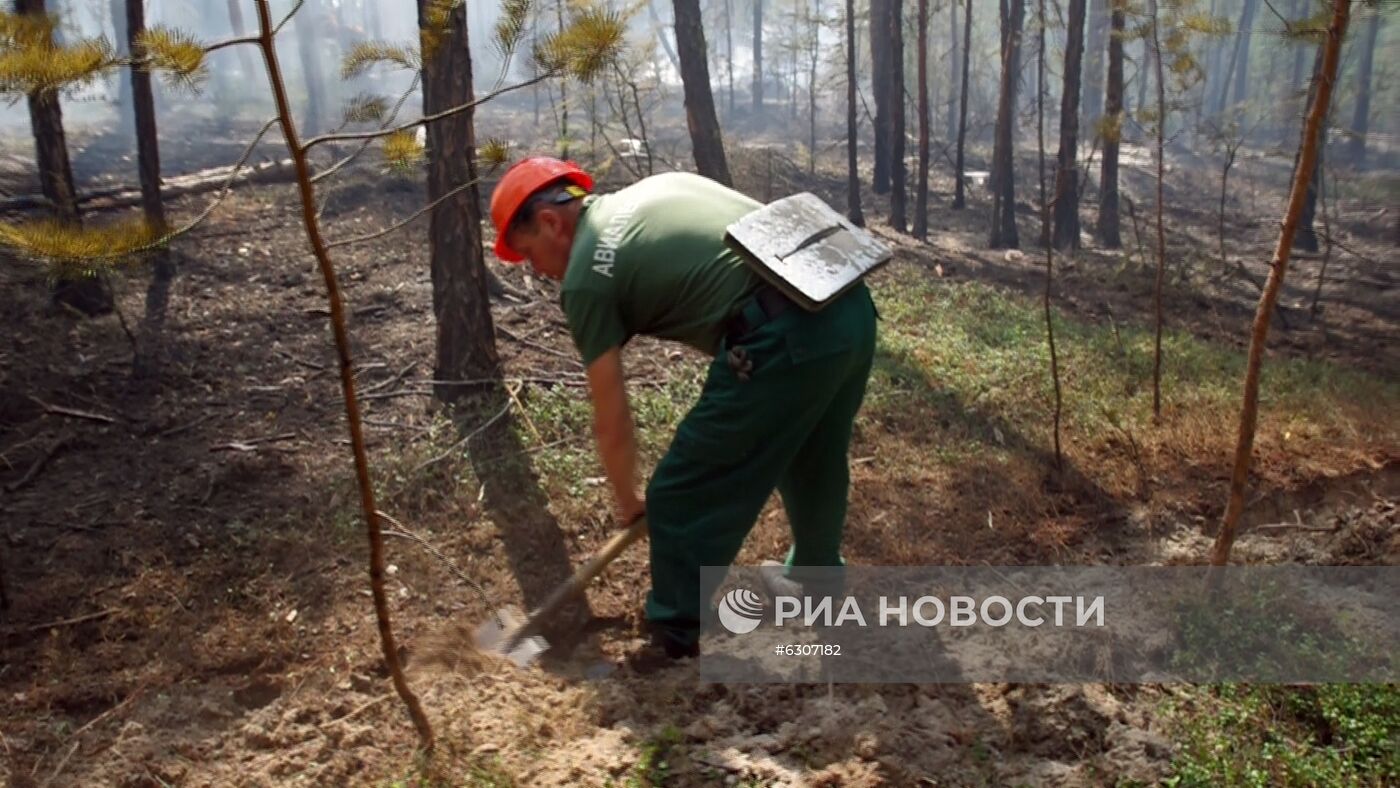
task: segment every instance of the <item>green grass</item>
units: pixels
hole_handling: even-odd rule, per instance
[[[927,433],[911,443],[919,463],[953,468],[973,457],[994,457],[1048,447],[1053,395],[1041,302],[975,282],[947,282],[910,267],[893,267],[872,286],[882,315],[879,349],[860,423],[889,422]],[[1151,385],[1154,339],[1150,324],[1094,324],[1056,314],[1055,321],[1065,407],[1063,429],[1067,446],[1090,454],[1126,438],[1145,447],[1155,442],[1210,463],[1234,438],[1245,359],[1242,351],[1171,329],[1163,335],[1164,428],[1152,426]],[[1395,439],[1393,423],[1383,415],[1400,410],[1400,381],[1388,381],[1331,363],[1270,356],[1263,371],[1257,445],[1281,445],[1300,455],[1322,448],[1346,449],[1359,443]],[[524,445],[536,445],[574,436],[578,439],[532,454],[530,459],[551,497],[585,498],[605,492],[603,486],[584,482],[603,475],[591,442],[591,410],[583,388],[530,388],[521,397],[539,438],[515,424]],[[702,362],[689,360],[671,367],[673,378],[661,386],[631,386],[629,392],[637,428],[643,474],[662,455],[680,418],[697,398],[705,371]],[[899,440],[910,440],[907,429],[896,429]]]
[[[671,765],[669,761],[681,739],[681,732],[673,726],[667,725],[654,735],[646,740],[641,747],[639,760],[633,767],[623,783],[624,788],[658,788],[665,785],[670,776]],[[610,780],[607,784],[610,788],[616,788],[616,784]]]
[[[1167,714],[1178,748],[1167,785],[1185,788],[1224,786],[1391,786],[1400,781],[1400,685],[1354,685],[1295,687],[1260,685],[1223,685],[1190,689],[1168,705]]]
[[[876,410],[952,405],[970,413],[989,415],[1032,434],[1041,435],[1054,397],[1041,303],[974,282],[942,283],[910,271],[899,270],[875,294],[885,320],[881,325],[881,353],[869,400]],[[1055,314],[1055,328],[1064,397],[1066,429],[1088,434],[1147,428],[1151,418],[1151,384],[1154,337],[1150,325],[1095,325]],[[1344,405],[1360,402],[1375,408],[1400,406],[1400,386],[1331,364],[1303,360],[1269,358],[1264,367],[1261,388],[1261,413],[1284,411],[1300,419],[1300,426],[1325,432],[1347,427]],[[1199,339],[1181,331],[1166,331],[1163,337],[1163,398],[1167,409],[1236,419],[1245,360],[1243,352]]]

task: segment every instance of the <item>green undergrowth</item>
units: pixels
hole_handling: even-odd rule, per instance
[[[878,276],[872,287],[882,316],[876,362],[858,428],[868,444],[862,451],[890,455],[906,470],[918,471],[1022,454],[1038,464],[1048,462],[1053,394],[1041,301],[976,282],[948,282],[909,265],[894,265]],[[1063,438],[1072,460],[1088,465],[1109,451],[1126,465],[1125,446],[1161,445],[1201,463],[1223,462],[1237,423],[1244,352],[1173,329],[1163,334],[1163,423],[1153,425],[1151,386],[1154,338],[1150,323],[1090,323],[1056,313],[1055,322],[1064,403]],[[559,507],[594,506],[606,500],[602,469],[593,446],[590,407],[584,387],[529,385],[519,393],[525,416],[511,420],[515,448],[501,456],[478,441],[452,448],[458,434],[445,419],[423,440],[375,453],[377,479],[389,506],[399,499],[420,499],[407,508],[424,510],[477,493],[475,462],[523,463]],[[1328,362],[1269,356],[1263,371],[1257,451],[1272,445],[1313,460],[1316,451],[1396,441],[1393,413],[1400,409],[1400,384]],[[667,363],[667,378],[628,385],[640,450],[639,471],[644,477],[664,452],[678,422],[700,394],[705,360],[688,355],[684,361]],[[489,420],[499,405],[459,415],[468,430]],[[424,469],[419,464],[444,452],[451,456]]]
[[[1214,786],[1371,786],[1394,785],[1400,780],[1400,685],[1343,684],[1296,687],[1291,686],[1226,684],[1185,689],[1166,705],[1167,718],[1178,747],[1166,785],[1187,788]]]
[[[976,282],[943,283],[908,269],[896,269],[878,290],[882,343],[868,407],[876,413],[929,407],[942,418],[986,424],[985,430],[968,434],[970,450],[1007,442],[994,434],[1007,426],[1029,438],[1046,439],[1054,395],[1042,303]],[[1127,430],[1145,434],[1151,425],[1154,333],[1145,316],[1142,324],[1087,323],[1055,312],[1054,323],[1064,405],[1064,434],[1091,443]],[[1260,412],[1285,427],[1291,436],[1335,439],[1363,427],[1355,422],[1359,413],[1382,415],[1400,405],[1400,385],[1332,364],[1298,359],[1268,358],[1263,369]],[[1184,331],[1167,330],[1162,339],[1164,411],[1217,421],[1226,431],[1237,420],[1245,358],[1243,351],[1194,337]]]

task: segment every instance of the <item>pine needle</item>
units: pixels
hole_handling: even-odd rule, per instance
[[[414,130],[395,131],[385,137],[382,144],[383,153],[386,161],[392,169],[402,171],[410,171],[425,159],[426,153],[424,145],[420,142]]]
[[[341,70],[342,79],[351,79],[361,75],[374,66],[382,63],[393,65],[405,70],[416,71],[421,68],[421,60],[418,54],[408,47],[378,42],[359,42],[352,46],[342,59]]]
[[[538,41],[531,55],[537,73],[549,73],[564,72],[585,83],[590,82],[616,60],[625,45],[626,19],[619,13],[594,5],[576,13],[564,30],[547,35]]]
[[[531,0],[504,0],[501,15],[495,24],[493,43],[502,59],[508,59],[517,48],[524,34],[531,9]]]
[[[95,226],[70,224],[54,219],[42,219],[20,224],[0,223],[0,243],[13,248],[25,256],[44,261],[64,275],[92,275],[148,245],[160,236],[160,232],[140,216],[108,224]]]
[[[508,144],[505,140],[498,138],[489,138],[478,147],[478,162],[489,171],[495,170],[506,163],[509,159],[509,149]]]
[[[104,69],[118,62],[110,45],[104,38],[80,40],[73,44],[61,47],[43,42],[28,42],[0,51],[0,92],[25,94],[52,91],[89,82]]]
[[[386,97],[367,93],[360,93],[354,97],[347,103],[343,115],[344,124],[381,123],[388,113],[388,101]]]
[[[144,52],[145,66],[148,70],[164,72],[170,86],[193,90],[208,76],[203,45],[192,36],[179,30],[156,25],[142,32],[137,41],[137,52]]]

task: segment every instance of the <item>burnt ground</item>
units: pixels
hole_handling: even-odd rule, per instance
[[[2,618],[0,770],[14,785],[183,785],[382,784],[411,772],[412,733],[380,667],[322,285],[304,241],[292,188],[273,185],[237,189],[211,219],[172,247],[180,268],[171,295],[160,379],[133,381],[128,333],[145,307],[142,268],[114,277],[122,314],[85,322],[51,308],[41,268],[6,257],[0,272],[0,472],[3,566],[12,604]],[[676,784],[897,784],[1096,783],[1161,777],[1172,748],[1152,710],[1171,688],[1114,686],[744,687],[698,685],[690,667],[645,680],[610,671],[639,641],[637,612],[647,564],[639,550],[621,558],[588,595],[598,620],[540,671],[471,663],[459,631],[488,609],[456,576],[405,540],[389,542],[395,626],[442,742],[439,764],[467,784],[599,784],[636,778],[649,753],[670,752],[669,779]],[[491,262],[513,293],[493,304],[509,386],[526,403],[454,454],[457,431],[428,397],[434,336],[423,226],[338,253],[382,507],[430,539],[498,600],[535,601],[612,532],[601,491],[544,463],[553,445],[588,451],[587,425],[545,435],[519,415],[581,397],[581,378],[549,286]],[[1126,497],[1106,467],[1078,457],[1083,481],[1068,492],[1044,489],[1044,450],[1012,433],[1023,462],[1008,477],[958,476],[860,461],[940,439],[939,428],[915,414],[862,426],[855,450],[852,561],[996,563],[1193,561],[1202,554],[1223,500],[1226,467],[1216,454],[1150,457],[1150,491]],[[1328,530],[1248,532],[1237,550],[1242,560],[1393,564],[1397,555],[1394,413],[1379,411],[1369,434],[1348,435],[1311,465],[1262,452],[1251,524],[1299,518]],[[1273,357],[1311,357],[1396,380],[1395,214],[1357,196],[1332,208],[1339,241],[1329,258],[1320,314],[1308,309],[1322,256],[1297,258],[1270,348]],[[1168,319],[1200,338],[1242,348],[1257,291],[1245,275],[1218,273],[1209,178],[1181,169],[1172,175]],[[976,282],[1039,297],[1043,262],[1028,243],[1025,255],[984,250],[982,194],[963,215],[946,211],[948,181],[934,178],[933,243],[923,246],[889,232],[875,195],[864,195],[872,226],[898,247],[895,264],[875,278],[877,292],[911,278]],[[1088,323],[1139,324],[1150,314],[1152,269],[1141,257],[1088,248],[1060,268],[1055,307]],[[362,167],[328,205],[332,238],[376,229],[422,205],[420,184]],[[1227,231],[1232,254],[1261,281],[1280,201],[1276,159],[1242,171]],[[808,188],[843,206],[841,173],[821,168],[814,178],[782,154],[754,148],[732,154],[740,187],[757,197]],[[628,353],[633,384],[671,393],[697,374],[699,359],[642,342]],[[769,557],[783,541],[780,509],[769,508],[742,559]],[[1008,530],[986,534],[990,503],[1009,483],[1028,492],[998,513]],[[472,429],[499,414],[503,395],[459,416]],[[205,206],[209,195],[176,199],[172,212],[189,217]],[[1149,195],[1145,169],[1129,167],[1129,189]],[[1022,240],[1034,238],[1035,216],[1024,205]]]

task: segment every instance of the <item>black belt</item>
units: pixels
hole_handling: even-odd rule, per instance
[[[781,292],[770,284],[763,284],[725,324],[725,336],[732,342],[744,337],[763,325],[773,320],[796,305]]]

